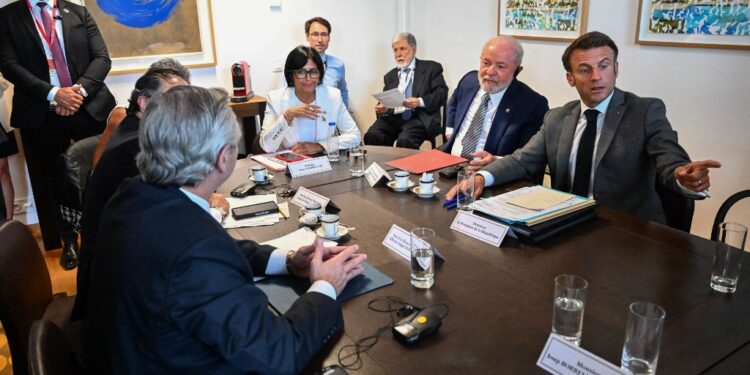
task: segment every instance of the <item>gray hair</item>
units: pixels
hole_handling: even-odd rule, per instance
[[[392,40],[392,43],[394,43],[401,40],[405,40],[410,47],[416,48],[417,46],[416,37],[415,39],[414,35],[408,32],[400,32],[395,35]]]
[[[184,80],[188,83],[190,83],[190,72],[187,67],[181,64],[178,60],[171,58],[163,58],[151,64],[149,68],[146,73],[147,74],[151,73],[156,74],[162,77],[170,75],[174,75],[178,76]]]
[[[236,147],[240,138],[240,131],[234,114],[227,102],[227,95],[217,90],[190,86],[178,86],[152,98],[140,123],[139,142],[141,151],[136,158],[138,168],[145,181],[156,185],[195,186],[204,181],[213,169],[222,148],[227,145]]]
[[[523,48],[520,42],[516,39],[510,36],[496,36],[486,42],[483,47],[483,50],[492,44],[500,44],[504,42],[510,44],[514,51],[514,58],[519,67],[522,63],[524,52]]]

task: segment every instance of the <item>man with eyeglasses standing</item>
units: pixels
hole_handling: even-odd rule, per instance
[[[415,38],[411,33],[403,32],[395,35],[392,41],[392,48],[397,67],[389,71],[384,77],[384,91],[396,88],[404,95],[403,107],[388,108],[379,102],[375,107],[377,119],[366,133],[364,138],[367,145],[379,145],[392,146],[396,141],[396,146],[414,149],[418,149],[425,140],[433,138],[442,132],[440,108],[445,104],[448,90],[443,77],[443,69],[440,63],[432,61],[416,59],[417,43]]]
[[[348,108],[349,104],[349,94],[345,77],[345,63],[339,58],[326,53],[330,42],[331,26],[328,20],[321,17],[315,17],[305,21],[305,31],[307,40],[310,46],[319,53],[324,65],[325,71],[323,79],[323,84],[329,86],[334,87],[339,89],[344,103]]]

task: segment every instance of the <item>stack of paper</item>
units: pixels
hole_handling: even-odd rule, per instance
[[[477,201],[472,204],[473,209],[495,217],[510,224],[522,224],[528,226],[536,225],[552,219],[596,205],[595,200],[578,196],[537,185],[516,190],[487,199]]]
[[[311,245],[313,243],[317,236],[311,228],[307,227],[303,227],[291,233],[273,240],[268,241],[261,243],[264,245],[270,245],[282,249],[295,250],[303,246]],[[325,241],[324,246],[335,246],[338,244],[334,241]]]
[[[264,195],[253,195],[242,198],[226,197],[230,205],[230,213],[225,219],[223,224],[225,229],[244,227],[250,227],[272,225],[279,222],[282,217],[282,213],[277,213],[244,219],[242,220],[236,220],[231,213],[231,208],[241,207],[251,205],[268,202],[272,202],[277,203],[277,196],[274,194],[268,194]],[[287,217],[289,211],[287,202],[279,204],[280,211],[286,213]]]

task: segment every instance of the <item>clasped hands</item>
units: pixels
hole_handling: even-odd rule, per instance
[[[54,111],[61,116],[71,116],[75,114],[83,103],[84,98],[81,92],[81,84],[77,84],[70,87],[63,87],[59,88],[55,95],[54,99],[57,104]]]
[[[290,268],[294,276],[309,278],[311,282],[322,280],[326,281],[332,285],[339,296],[349,280],[364,272],[362,264],[368,257],[364,254],[358,253],[359,245],[324,247],[324,239],[316,238],[313,244],[301,247],[295,252],[290,261]]]

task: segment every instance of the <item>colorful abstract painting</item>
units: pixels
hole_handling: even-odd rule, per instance
[[[506,3],[506,15],[505,19],[506,27],[510,29],[545,30],[550,31],[575,31],[579,27],[577,25],[579,0],[508,0]]]
[[[731,35],[750,36],[750,0],[650,0],[650,12],[649,31],[654,33],[677,34]]]

